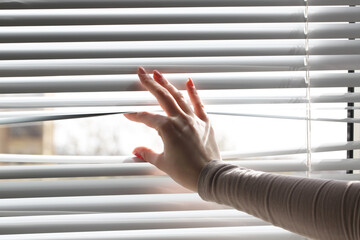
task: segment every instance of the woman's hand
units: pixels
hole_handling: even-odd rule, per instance
[[[143,86],[154,95],[165,112],[167,116],[146,112],[131,113],[123,114],[130,120],[143,123],[152,128],[156,129],[164,142],[164,152],[159,154],[145,147],[138,147],[134,149],[133,153],[137,156],[154,165],[166,173],[178,183],[187,188],[193,191],[197,191],[197,183],[200,172],[209,161],[221,159],[219,150],[215,140],[214,132],[195,87],[191,79],[187,80],[186,87],[187,91],[194,109],[187,103],[182,94],[157,71],[154,71],[152,79],[141,66],[138,70],[138,75]]]

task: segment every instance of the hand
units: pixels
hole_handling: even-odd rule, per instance
[[[154,71],[153,78],[148,75],[144,69],[140,67],[138,70],[138,75],[145,88],[153,94],[167,115],[167,116],[147,112],[129,113],[123,115],[130,120],[143,123],[152,128],[157,130],[164,143],[164,152],[159,154],[145,147],[138,147],[134,149],[133,153],[137,156],[154,165],[165,172],[179,184],[193,191],[197,191],[197,183],[200,172],[207,163],[212,160],[220,160],[221,158],[212,127],[196,89],[191,79],[187,80],[186,87],[187,91],[194,109],[187,103],[182,94],[157,71]]]

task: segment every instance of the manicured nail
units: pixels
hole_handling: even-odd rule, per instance
[[[188,84],[189,86],[194,88],[195,87],[193,82],[191,78],[188,79]]]
[[[155,70],[153,71],[154,77],[159,78],[163,77],[162,76],[162,75],[159,71]]]
[[[139,158],[143,160],[143,158],[139,153],[135,152],[134,155]]]
[[[141,74],[147,74],[144,68],[142,67],[138,67],[138,73]]]
[[[159,71],[155,70],[153,71],[154,79],[160,83],[161,84],[166,84],[167,82],[167,81]]]

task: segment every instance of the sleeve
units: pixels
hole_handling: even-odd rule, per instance
[[[260,218],[277,226],[310,238],[331,240],[340,239],[360,239],[360,182],[356,181],[351,182],[330,180],[304,178],[272,174],[251,170],[224,163],[219,161],[212,161],[201,171],[198,182],[198,192],[201,198],[208,201],[212,201],[230,206]]]

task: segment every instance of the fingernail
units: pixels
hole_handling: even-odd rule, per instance
[[[188,85],[191,87],[195,87],[193,82],[191,78],[189,78],[188,81]]]
[[[155,70],[153,71],[154,77],[159,78],[163,77],[162,76],[162,75],[159,71]]]
[[[143,160],[143,158],[139,153],[135,152],[134,155],[139,158]]]
[[[142,67],[138,67],[138,73],[141,74],[147,74],[144,68]]]
[[[153,71],[154,79],[157,81],[161,84],[166,84],[167,82],[166,80],[160,72],[156,70]]]

